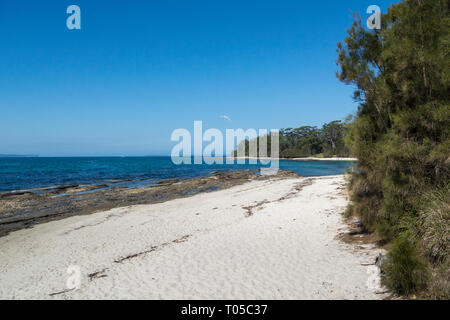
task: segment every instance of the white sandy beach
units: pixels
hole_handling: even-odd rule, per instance
[[[338,234],[346,230],[341,215],[347,203],[343,190],[344,176],[335,177],[274,179],[263,181],[253,181],[232,188],[156,204],[119,208],[86,216],[78,216],[38,225],[33,228],[14,232],[0,239],[0,299],[7,299],[276,299],[380,299],[384,297],[366,285],[369,276],[367,263],[372,263],[381,250],[347,244],[335,239]],[[81,288],[65,293],[68,266],[78,266],[81,271]]]

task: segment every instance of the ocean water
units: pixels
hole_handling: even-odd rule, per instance
[[[242,164],[224,165],[177,165],[173,164],[170,157],[85,157],[55,158],[37,157],[27,158],[0,158],[0,192],[35,189],[74,184],[85,185],[98,184],[121,183],[131,187],[137,187],[155,183],[159,180],[173,178],[188,178],[206,176],[215,171],[224,171],[248,169],[260,169],[261,165]],[[328,161],[288,161],[282,160],[280,164],[280,169],[293,171],[303,176],[321,176],[341,174],[354,162]]]

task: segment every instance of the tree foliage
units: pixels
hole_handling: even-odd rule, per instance
[[[279,154],[281,158],[298,158],[321,155],[321,156],[330,157],[334,156],[345,157],[349,155],[349,149],[345,146],[344,137],[347,130],[346,124],[340,121],[334,121],[323,125],[321,129],[311,126],[304,126],[297,128],[288,128],[280,130],[280,138],[279,145],[280,147]],[[244,140],[238,148],[245,147],[247,157],[249,153],[249,140]],[[270,155],[270,136],[268,136],[268,149],[267,154]],[[258,147],[260,138],[258,136],[257,141]]]
[[[344,42],[338,44],[338,64],[341,68],[337,75],[342,82],[355,86],[354,99],[360,103],[354,122],[349,125],[349,131],[345,139],[350,150],[359,160],[358,167],[351,180],[352,200],[351,210],[360,216],[366,227],[381,234],[389,240],[408,233],[423,210],[430,212],[425,207],[425,194],[446,190],[450,177],[450,105],[449,101],[450,39],[450,21],[449,12],[450,0],[406,0],[392,6],[382,18],[382,30],[365,31],[360,20],[355,20]],[[421,239],[411,239],[420,250]]]

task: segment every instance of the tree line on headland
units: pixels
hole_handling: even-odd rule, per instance
[[[280,158],[285,158],[320,157],[347,157],[351,154],[346,146],[344,140],[347,130],[347,123],[340,121],[334,121],[325,124],[320,128],[313,126],[304,126],[297,128],[287,128],[279,130],[279,154]],[[250,142],[248,139],[241,142],[237,149],[238,150],[245,147],[245,155],[249,156],[249,148]],[[267,135],[267,154],[271,157],[271,136]],[[261,136],[256,138],[258,148],[259,148]],[[237,156],[239,152],[235,151],[233,156]]]

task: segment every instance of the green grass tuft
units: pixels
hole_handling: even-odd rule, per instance
[[[393,246],[389,252],[386,260],[382,267],[384,274],[384,282],[387,287],[394,292],[400,295],[408,295],[426,289],[429,279],[429,273],[426,262],[421,258],[414,245],[408,240],[401,237],[394,241]]]

